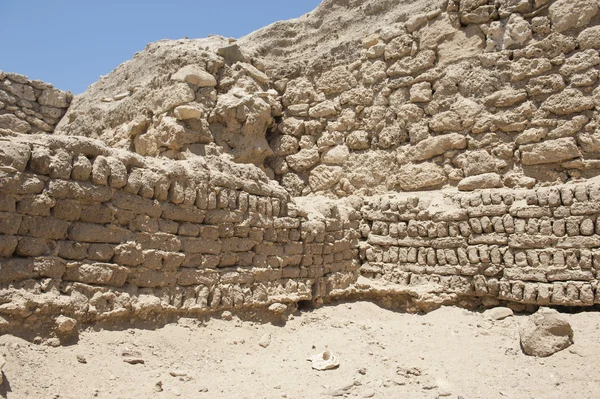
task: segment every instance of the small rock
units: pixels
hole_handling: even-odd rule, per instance
[[[75,329],[77,325],[77,321],[75,319],[71,318],[62,315],[58,317],[57,317],[55,321],[56,325],[56,329],[57,333],[65,334],[69,334],[73,332]]]
[[[505,307],[498,307],[490,309],[486,310],[483,314],[485,318],[486,317],[495,320],[501,320],[514,315],[513,311],[509,308]]]
[[[58,348],[61,344],[59,339],[57,338],[50,338],[45,341],[45,345],[56,348],[57,346]]]
[[[145,360],[141,357],[141,353],[137,351],[134,351],[126,350],[122,352],[122,356],[124,357],[123,361],[127,363],[135,365],[136,364],[144,364]]]
[[[184,377],[188,375],[187,373],[181,370],[173,370],[168,373],[173,377]]]
[[[339,367],[339,360],[332,354],[328,351],[314,355],[307,359],[312,362],[312,368],[321,371],[334,369]]]
[[[201,389],[200,387],[198,391],[202,393],[206,393],[210,390],[206,387],[202,387]]]
[[[158,381],[155,385],[154,387],[154,391],[157,392],[162,392],[163,390],[163,385],[162,381]]]
[[[362,393],[362,397],[365,398],[371,398],[375,396],[376,394],[376,392],[372,389],[370,388],[366,388]]]
[[[83,364],[87,364],[87,360],[84,356],[80,355],[77,355],[76,358],[78,362]]]
[[[365,368],[360,368],[358,371],[358,373],[362,375],[366,375],[367,371]]]
[[[229,311],[224,311],[221,315],[221,317],[223,320],[230,321],[233,319],[233,316],[231,312]]]
[[[521,347],[524,353],[531,356],[542,357],[546,357],[565,349],[573,344],[573,331],[571,326],[565,318],[556,310],[547,308],[540,308],[536,313],[529,317],[529,318],[520,330],[520,337]]]
[[[261,337],[259,341],[259,345],[264,348],[266,348],[270,345],[271,341],[271,335],[270,333],[266,333]]]
[[[287,306],[281,303],[275,303],[271,305],[270,305],[268,309],[271,312],[280,315],[285,313],[287,309]]]
[[[189,83],[198,87],[213,87],[217,85],[217,82],[214,76],[204,70],[200,67],[196,65],[188,65],[176,71],[176,73],[172,75],[171,80]]]

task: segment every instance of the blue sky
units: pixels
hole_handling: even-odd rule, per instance
[[[319,4],[321,0],[223,0],[217,1],[195,0],[0,0],[0,36],[3,40],[0,56],[0,70],[19,73],[51,83],[58,88],[79,94],[102,75],[106,75],[121,63],[133,57],[134,53],[144,49],[147,43],[162,39],[199,38],[214,34],[230,37],[240,37],[273,22],[298,17],[311,11]]]

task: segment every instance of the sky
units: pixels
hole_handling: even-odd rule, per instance
[[[322,0],[103,0],[0,0],[0,35],[3,39],[0,54],[0,71],[18,73],[53,84],[57,88],[78,94],[84,91],[102,75],[106,75],[124,61],[131,59],[136,52],[143,50],[148,43],[163,39],[200,38],[213,34],[237,38],[276,21],[295,18],[313,10]]]

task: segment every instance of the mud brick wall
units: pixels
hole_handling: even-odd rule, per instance
[[[441,292],[480,298],[490,306],[500,300],[540,305],[590,306],[600,302],[600,292],[597,288],[600,263],[600,226],[597,221],[600,210],[600,184],[590,183],[517,191],[486,190],[469,194],[454,194],[444,198],[440,195],[427,198],[390,196],[376,197],[365,203],[362,212],[364,220],[361,225],[361,275],[373,279],[379,279],[407,286],[434,284],[442,286]]]
[[[51,133],[67,110],[73,97],[72,93],[62,91],[45,82],[29,80],[26,76],[14,73],[7,73],[0,71],[0,132],[4,134],[7,129],[18,133]]]
[[[356,221],[336,219],[337,206],[329,206],[329,214],[322,217],[309,217],[294,205],[285,191],[265,181],[251,180],[246,169],[223,173],[198,164],[170,161],[148,165],[144,159],[109,149],[94,140],[65,138],[41,139],[36,136],[21,136],[18,140],[2,141],[0,160],[4,167],[0,175],[0,314],[6,328],[26,317],[30,323],[56,313],[66,314],[81,320],[93,321],[124,317],[142,317],[158,313],[196,314],[211,311],[318,299],[335,290],[344,289],[356,280],[358,265],[356,259]],[[354,220],[361,215],[354,211]]]

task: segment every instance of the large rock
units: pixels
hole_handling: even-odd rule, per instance
[[[565,349],[573,344],[573,331],[571,326],[567,320],[556,310],[547,308],[540,308],[540,310],[530,317],[520,329],[520,337],[521,347],[524,353],[531,356],[542,357],[546,357]]]
[[[560,162],[580,156],[580,153],[574,138],[568,138],[550,140],[539,143],[520,146],[520,148],[522,155],[522,163],[525,165],[534,165]]]
[[[549,14],[553,27],[556,31],[561,32],[571,29],[575,29],[583,27],[589,24],[591,20],[597,13],[599,8],[597,0],[559,0],[550,6],[549,10]]]

